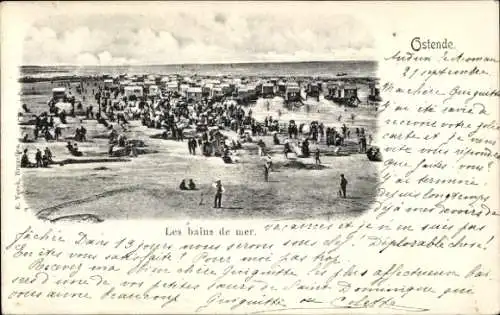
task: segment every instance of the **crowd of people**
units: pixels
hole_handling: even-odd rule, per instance
[[[324,122],[312,121],[308,126],[308,131],[303,131],[306,124],[302,122],[298,127],[294,120],[289,122],[288,127],[283,126],[278,119],[268,116],[261,122],[252,117],[252,110],[247,110],[235,101],[223,99],[218,101],[207,98],[197,101],[180,98],[176,93],[166,93],[162,95],[150,95],[145,97],[129,96],[124,96],[118,88],[105,88],[95,82],[87,82],[81,81],[76,88],[78,95],[91,90],[101,110],[94,116],[94,105],[88,105],[84,113],[87,119],[96,119],[107,127],[111,122],[115,122],[125,130],[128,123],[127,119],[140,119],[142,124],[150,128],[162,129],[161,138],[183,141],[185,130],[189,128],[194,128],[196,133],[189,142],[189,154],[195,154],[197,146],[201,149],[204,156],[216,155],[223,156],[227,145],[224,137],[214,137],[213,128],[234,130],[243,141],[248,141],[251,133],[252,137],[265,135],[269,132],[275,132],[273,140],[275,144],[281,143],[276,133],[283,132],[287,127],[288,139],[297,139],[298,135],[305,136],[311,141],[318,143],[324,139],[327,146],[344,144],[344,140],[350,136],[350,130],[343,125],[341,132],[337,132],[335,128],[325,127]],[[48,140],[58,140],[61,136],[61,128],[54,126],[53,116],[44,113],[37,118],[34,132],[36,140],[41,132]],[[57,108],[51,98],[49,105],[51,113],[60,118],[61,123],[65,123],[66,112]],[[359,132],[356,127],[361,153],[366,151],[366,137],[363,129]],[[81,127],[82,134],[77,128],[75,136],[75,141],[85,141],[85,129]],[[71,95],[70,100],[74,106],[75,98]],[[66,82],[66,87],[73,88],[70,84]],[[54,128],[54,132],[50,133],[50,128]],[[80,101],[76,107],[81,107]],[[69,115],[74,115],[73,109]],[[238,145],[235,140],[234,146]],[[352,117],[354,122],[354,113]]]
[[[236,150],[241,149],[244,142],[253,142],[255,138],[272,134],[273,145],[283,145],[283,153],[287,160],[289,152],[303,158],[313,157],[315,165],[321,165],[321,152],[319,146],[311,152],[310,143],[339,147],[346,145],[346,140],[351,139],[351,131],[355,132],[360,153],[366,153],[373,137],[363,128],[348,128],[345,123],[338,130],[319,121],[298,124],[293,119],[287,122],[281,121],[281,110],[277,117],[266,116],[263,121],[258,121],[253,115],[252,109],[242,105],[229,98],[224,98],[217,100],[206,98],[195,100],[183,98],[176,93],[169,92],[141,97],[133,95],[127,97],[117,88],[105,88],[96,82],[80,82],[75,91],[82,96],[82,100],[86,102],[85,93],[92,93],[99,107],[99,111],[94,113],[95,105],[89,104],[84,110],[81,102],[77,102],[73,96],[69,98],[72,108],[69,113],[58,108],[53,100],[49,100],[49,113],[45,112],[36,117],[34,132],[35,142],[41,135],[48,141],[58,141],[62,135],[62,129],[53,121],[56,116],[63,125],[68,115],[75,116],[75,109],[83,114],[87,120],[94,120],[108,128],[109,156],[138,156],[137,145],[123,133],[119,133],[116,126],[121,127],[123,131],[127,131],[130,120],[139,120],[144,127],[162,130],[158,138],[180,141],[187,139],[188,151],[190,155],[197,155],[198,147],[202,156],[220,156],[226,164],[237,161]],[[46,148],[43,155],[39,148],[35,154],[35,163],[31,163],[28,157],[28,149],[24,150],[21,161],[21,167],[47,167],[52,161],[52,153]],[[87,130],[81,125],[75,129],[74,143],[68,142],[66,147],[72,156],[84,155],[78,148],[77,142],[87,141]],[[272,159],[263,140],[258,140],[259,156],[265,156],[264,171],[264,180],[269,182],[269,175],[272,170]],[[213,206],[220,209],[223,190],[222,184],[219,180],[214,185],[216,192]],[[184,178],[179,186],[179,190],[196,190],[196,185],[191,178],[188,183]],[[341,174],[339,196],[346,197],[347,180]],[[223,130],[232,130],[237,136],[229,139]],[[28,106],[23,106],[25,112],[29,112]],[[355,115],[351,114],[351,119],[354,124]],[[75,88],[68,84],[67,88]],[[26,134],[24,140],[28,141]]]
[[[50,164],[54,162],[52,153],[48,147],[47,146],[44,150],[43,155],[41,151],[41,150],[37,148],[35,154],[35,161],[34,163],[30,161],[28,154],[28,149],[24,149],[21,157],[20,166],[23,168],[30,168],[37,167],[35,168],[44,167],[48,167],[49,165]]]
[[[186,185],[186,179],[183,179],[180,184],[179,187],[180,190],[197,190],[196,185],[193,180],[194,179],[189,179],[189,181]]]

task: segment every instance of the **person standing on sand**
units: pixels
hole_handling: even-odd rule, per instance
[[[273,170],[272,169],[272,159],[270,155],[268,154],[266,157],[266,165],[269,171]]]
[[[197,143],[196,139],[193,137],[191,140],[192,154],[195,155],[196,155],[196,151]]]
[[[53,162],[52,158],[52,156],[53,158],[52,153],[48,147],[46,147],[44,151],[44,155],[46,156],[48,161],[51,162]]]
[[[270,181],[269,180],[269,167],[267,163],[264,166],[264,177],[266,182]]]
[[[291,144],[287,141],[289,140],[287,140],[284,145],[284,150],[283,152],[286,159],[288,159],[288,153],[291,152],[290,145]]]
[[[213,185],[213,186],[216,190],[214,201],[214,208],[221,208],[222,193],[224,192],[224,189],[222,185],[221,180],[217,180]]]
[[[321,164],[320,157],[320,150],[318,147],[315,152],[315,163],[316,165],[320,165]]]
[[[343,173],[339,176],[341,177],[340,185],[340,189],[339,194],[344,198],[346,198],[346,189],[348,182],[345,178]]]
[[[38,149],[37,149],[35,157],[36,163],[36,167],[43,167],[42,158],[42,154],[40,150]]]

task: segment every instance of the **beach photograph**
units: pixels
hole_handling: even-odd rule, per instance
[[[89,12],[76,16],[58,15],[36,19],[24,38],[23,64],[19,69],[19,143],[17,153],[24,207],[41,220],[53,222],[66,221],[101,222],[105,220],[150,219],[320,219],[361,215],[375,200],[381,154],[377,142],[377,110],[383,99],[380,93],[376,62],[373,56],[374,35],[353,17],[320,11],[316,16],[297,11],[294,17],[299,21],[289,26],[289,15],[275,7],[266,10],[258,6],[245,10],[224,9],[213,6],[174,6],[153,16],[116,13],[110,16]]]

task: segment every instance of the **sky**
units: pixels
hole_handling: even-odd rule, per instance
[[[146,13],[115,10],[111,13],[100,12],[96,9],[84,11],[80,14],[59,14],[55,14],[36,19],[26,33],[23,48],[23,65],[141,65],[197,63],[261,62],[321,61],[342,60],[371,60],[374,49],[374,37],[362,22],[350,15],[335,14],[335,10],[305,10],[305,6],[283,7],[257,7],[225,6],[215,5],[181,6],[162,6],[152,12]]]

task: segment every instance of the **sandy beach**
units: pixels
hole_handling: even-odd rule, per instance
[[[284,158],[282,145],[274,145],[271,135],[253,137],[253,143],[244,143],[242,148],[236,151],[237,163],[227,164],[219,157],[204,157],[198,150],[197,155],[189,155],[187,142],[150,138],[161,133],[159,129],[144,127],[139,120],[130,120],[126,131],[116,129],[128,138],[143,141],[147,152],[136,157],[107,162],[81,163],[81,161],[108,157],[108,129],[94,120],[78,115],[68,118],[59,141],[47,141],[41,138],[32,143],[20,143],[18,155],[26,148],[30,153],[30,159],[34,161],[34,151],[48,147],[57,162],[69,159],[76,160],[75,164],[53,164],[46,168],[22,168],[22,188],[27,208],[40,218],[54,221],[69,220],[76,218],[94,221],[131,218],[246,218],[303,219],[358,215],[374,200],[378,164],[368,160],[366,154],[358,152],[358,144],[353,134],[340,149],[340,155],[322,154],[320,166],[315,166],[314,157],[300,158],[291,153],[288,160]],[[326,126],[340,128],[344,122],[350,128],[365,128],[371,135],[376,133],[376,110],[367,105],[368,86],[361,86],[359,94],[361,105],[355,108],[341,106],[320,96],[320,100],[308,99],[303,107],[295,111],[285,110],[282,97],[276,97],[270,100],[269,111],[265,99],[259,99],[244,109],[251,109],[255,119],[260,122],[267,116],[277,117],[281,111],[280,123],[294,120],[298,123],[308,123],[315,120],[323,122]],[[21,104],[26,104],[34,115],[48,110],[47,101],[50,97],[52,88],[61,86],[61,81],[22,82]],[[68,90],[85,108],[91,104],[96,111],[98,106],[91,90],[103,84],[101,79],[85,80],[86,93],[78,94],[76,88],[81,82],[76,78]],[[72,157],[66,148],[66,137],[72,137],[79,126],[87,128],[87,141],[77,143],[83,157]],[[259,154],[256,143],[260,138],[265,142],[273,161],[273,165],[268,182],[264,182],[263,159]],[[221,209],[213,208],[213,191],[212,184],[217,179],[221,180],[225,188]],[[338,197],[340,173],[344,173],[349,182],[347,198]],[[193,179],[199,190],[181,192],[178,188],[181,179]],[[318,144],[311,143],[311,152],[317,148],[326,153],[333,151],[323,141]],[[34,125],[21,125],[21,133],[32,137]],[[222,134],[232,137],[236,134],[230,130],[223,130]],[[282,141],[289,137],[285,134],[278,134]],[[350,119],[354,112],[355,120]]]

